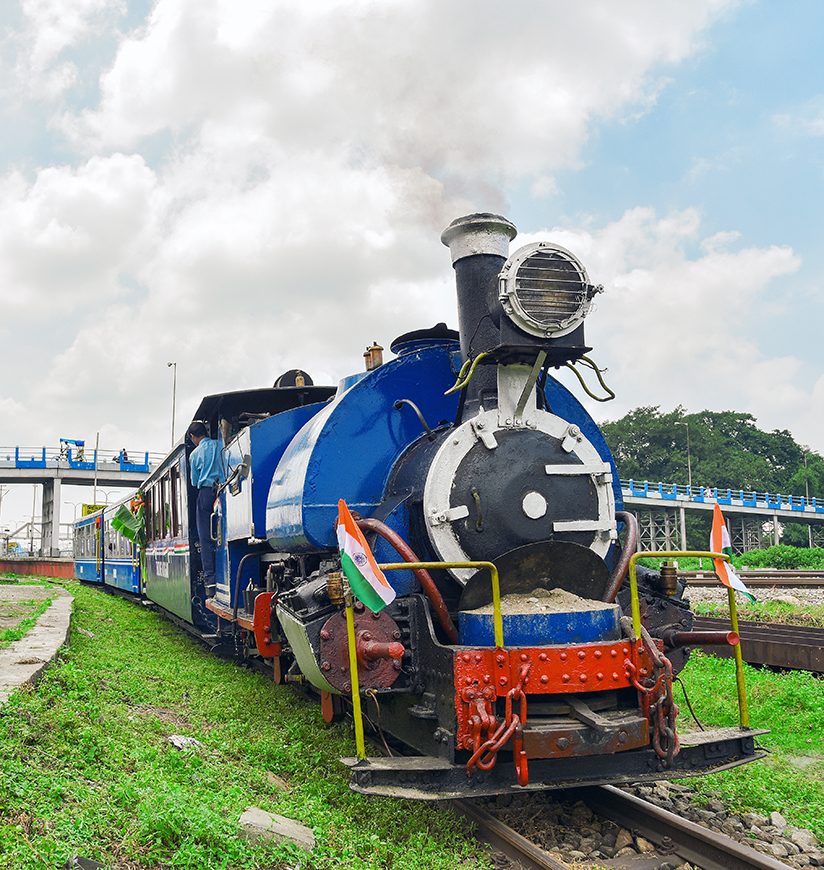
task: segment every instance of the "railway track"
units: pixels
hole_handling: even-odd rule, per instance
[[[663,860],[670,855],[673,859],[671,863],[689,862],[702,870],[787,870],[787,865],[725,835],[708,829],[613,786],[597,786],[561,793],[562,799],[582,800],[599,816],[644,837],[654,844]],[[511,861],[530,870],[568,870],[569,866],[507,825],[479,803],[467,800],[452,802],[455,810],[475,823],[478,836],[506,855]],[[606,859],[596,862],[601,866],[631,867],[631,863],[625,858],[618,860]],[[651,867],[648,859],[638,855],[638,866]]]
[[[808,571],[796,570],[774,570],[752,569],[737,572],[747,587],[760,588],[784,587],[791,588],[824,588],[824,571],[812,570]],[[685,579],[688,586],[699,587],[714,587],[719,585],[719,580],[713,571],[704,570],[702,571],[687,571],[679,572],[679,576]]]
[[[824,628],[794,625],[755,622],[739,620],[739,630],[743,657],[748,663],[773,667],[824,673]],[[730,620],[721,618],[694,617],[694,630],[731,630]],[[734,654],[731,647],[714,646],[705,648],[707,652],[720,657],[729,657]]]

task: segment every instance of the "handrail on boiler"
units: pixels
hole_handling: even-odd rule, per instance
[[[717,559],[727,562],[731,562],[730,555],[708,551],[642,551],[633,554],[629,562],[629,573],[633,630],[637,641],[641,636],[641,619],[637,575],[637,561],[642,558],[686,558],[691,557]],[[740,642],[733,647],[735,664],[740,726],[749,728],[749,717],[741,646]],[[727,587],[730,614],[731,628],[740,638],[737,608],[734,589]]]

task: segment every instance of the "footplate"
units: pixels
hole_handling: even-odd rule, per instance
[[[431,756],[371,758],[358,762],[355,758],[341,759],[351,770],[350,788],[359,793],[424,800],[440,800],[499,794],[569,788],[584,785],[615,784],[686,777],[721,771],[764,757],[765,752],[756,747],[755,738],[768,732],[762,729],[725,728],[682,735],[681,749],[670,768],[664,768],[661,760],[650,747],[610,755],[596,754],[564,758],[529,758],[530,784],[524,788],[516,784],[514,765],[501,762],[489,771],[477,771],[468,777],[464,764],[452,764],[444,759]]]

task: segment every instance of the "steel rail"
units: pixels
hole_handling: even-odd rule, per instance
[[[739,631],[743,644],[743,657],[748,663],[818,673],[824,673],[824,628],[818,627],[746,621],[739,621]],[[695,617],[694,628],[698,630],[725,630],[731,625],[728,618]],[[729,657],[730,650],[714,645],[705,651],[720,657]]]
[[[485,809],[470,800],[456,800],[451,802],[453,809],[474,823],[478,836],[529,870],[568,870],[568,865],[560,862],[538,845],[524,837]]]
[[[746,571],[742,570],[737,573],[745,585],[756,588],[769,588],[773,587],[786,588],[824,588],[824,571],[815,570],[805,571],[800,570],[796,571],[785,570],[765,571],[758,570]],[[689,587],[721,587],[717,577],[712,570],[679,571],[679,578],[684,579]]]
[[[634,830],[664,850],[673,852],[704,870],[787,870],[787,865],[725,835],[706,828],[613,786],[599,786],[579,790],[581,799],[600,815],[629,830]]]

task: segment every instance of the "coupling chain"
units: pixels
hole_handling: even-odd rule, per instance
[[[631,661],[625,661],[625,666],[636,689],[646,695],[657,697],[650,705],[653,749],[658,757],[665,761],[665,767],[671,767],[674,758],[680,750],[680,741],[676,728],[675,720],[679,712],[679,706],[674,702],[673,691],[673,670],[671,661],[660,651],[646,628],[641,625],[641,639],[653,663],[652,673],[646,686],[640,682],[637,669]]]
[[[484,727],[480,713],[472,717],[473,735],[475,739],[473,753],[466,765],[467,772],[471,774],[475,768],[484,771],[492,770],[497,762],[497,753],[513,738],[513,755],[519,784],[526,785],[528,781],[528,773],[526,756],[522,748],[523,739],[522,730],[527,718],[527,698],[523,688],[531,669],[531,662],[521,666],[518,684],[508,691],[505,700],[505,713],[504,718],[487,739],[482,742],[482,732],[491,730]],[[496,723],[496,716],[490,715],[484,710],[488,722]],[[514,712],[513,707],[515,702],[519,702],[519,712]]]

